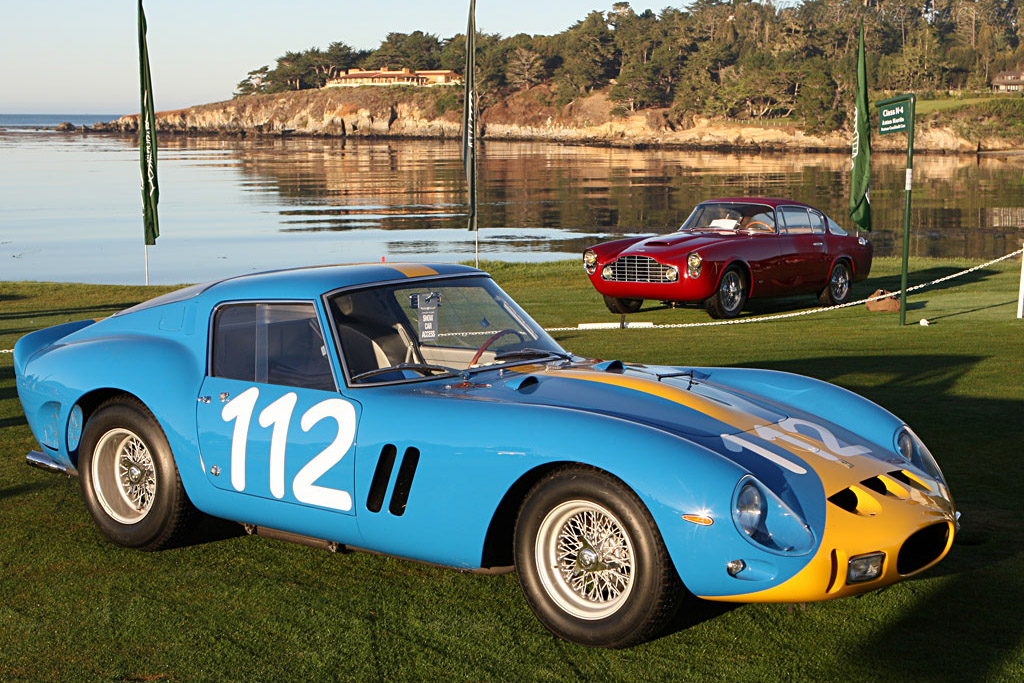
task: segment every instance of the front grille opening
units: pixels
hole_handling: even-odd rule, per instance
[[[946,548],[949,534],[949,523],[942,522],[927,527],[916,532],[905,541],[899,552],[897,559],[897,572],[902,575],[910,574],[921,569],[938,559]]]
[[[858,499],[856,495],[851,489],[847,488],[842,490],[827,499],[842,509],[855,514],[857,513]]]
[[[662,264],[650,257],[633,255],[624,255],[605,266],[603,271],[605,279],[615,281],[628,282],[663,283],[671,281],[666,277],[666,272],[670,267]]]
[[[932,491],[926,484],[910,473],[904,470],[897,470],[889,473],[888,476],[909,486],[916,489],[927,492]]]
[[[888,494],[888,490],[883,481],[877,477],[873,477],[860,482],[863,486],[877,493],[884,495]]]

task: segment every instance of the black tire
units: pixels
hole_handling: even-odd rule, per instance
[[[533,486],[520,510],[515,527],[515,564],[520,585],[529,605],[543,625],[562,639],[590,646],[621,648],[641,643],[657,635],[675,615],[685,592],[651,515],[634,492],[618,480],[591,467],[569,466],[553,471]],[[581,582],[574,586],[563,571],[568,561],[570,575]],[[593,539],[587,531],[588,524],[596,533]]]
[[[145,550],[157,550],[172,544],[187,529],[195,511],[185,492],[166,437],[152,414],[138,401],[129,396],[106,401],[87,420],[81,441],[79,467],[82,494],[87,508],[100,531],[107,538],[118,545]]]
[[[849,266],[846,261],[836,261],[829,275],[828,281],[825,287],[818,295],[819,303],[823,306],[832,306],[844,304],[850,299],[851,293],[852,277]]]
[[[639,311],[643,303],[643,299],[628,299],[603,296],[605,303],[610,312],[617,314],[630,314]]]
[[[749,288],[746,277],[742,269],[736,266],[731,266],[724,271],[715,292],[712,296],[705,300],[705,308],[711,317],[717,319],[729,319],[734,318],[740,314],[748,298]]]

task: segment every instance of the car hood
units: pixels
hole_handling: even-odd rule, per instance
[[[620,254],[635,254],[649,256],[656,259],[688,253],[708,246],[750,239],[750,235],[727,233],[693,232],[677,232],[668,234],[650,237],[639,241],[627,247]]]
[[[497,379],[489,373],[473,376],[479,383],[462,390],[478,398],[565,408],[606,415],[673,433],[719,454],[763,479],[778,481],[810,474],[821,481],[826,491],[837,491],[854,483],[907,467],[894,453],[837,424],[775,398],[744,391],[714,380],[714,371],[665,366],[627,365],[617,361],[518,366],[503,371]]]

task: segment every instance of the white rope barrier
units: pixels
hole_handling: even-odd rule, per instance
[[[547,332],[577,331],[591,329],[673,329],[742,324],[778,320],[826,312],[889,298],[897,298],[902,294],[902,290],[833,306],[811,309],[778,315],[694,323],[660,324],[641,323],[626,324],[624,328],[611,322],[614,327],[583,327],[587,323],[581,323],[575,327],[563,327],[543,328]],[[963,276],[1024,253],[1024,246],[1022,248],[1003,256],[973,267],[932,281],[906,288],[908,293]],[[493,334],[488,331],[476,331],[464,333],[444,333],[438,336],[476,335]],[[1022,288],[1024,288],[1024,261],[1022,261]],[[0,354],[13,353],[13,349],[2,349]]]
[[[829,307],[823,307],[776,315],[747,318],[691,323],[662,324],[648,325],[628,324],[623,328],[616,325],[614,329],[674,329],[742,324],[771,321],[821,313],[863,304],[888,298],[899,298],[902,294],[902,290]],[[1024,247],[1015,251],[972,268],[924,283],[906,288],[908,293],[941,283],[979,270],[1024,253]],[[544,328],[548,332],[580,331],[588,329],[581,324],[574,327],[566,327]]]

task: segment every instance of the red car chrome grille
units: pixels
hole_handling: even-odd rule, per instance
[[[664,265],[649,257],[634,255],[624,255],[604,266],[602,273],[602,278],[611,281],[651,283],[663,283],[672,281],[665,274],[673,267]]]

